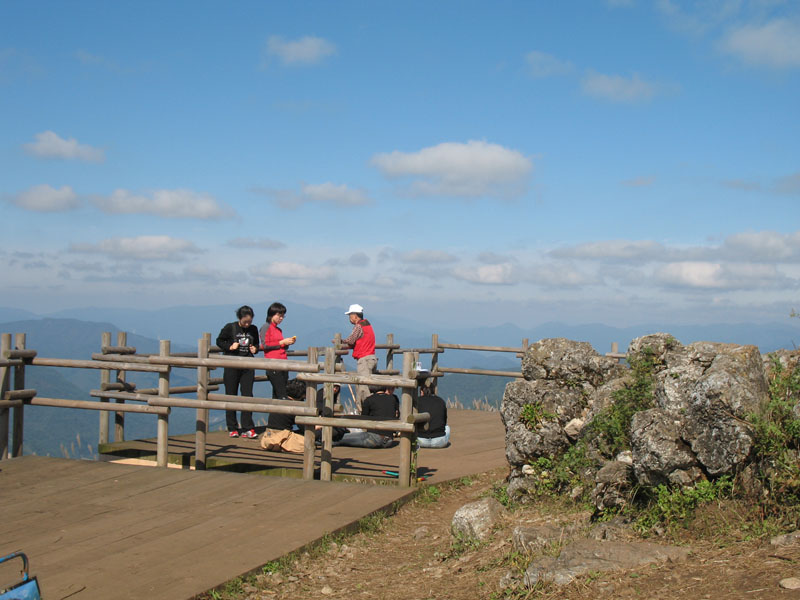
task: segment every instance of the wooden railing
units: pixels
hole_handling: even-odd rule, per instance
[[[15,334],[13,348],[11,333],[0,336],[0,459],[22,455],[25,404],[100,411],[99,444],[108,443],[110,435],[109,412],[114,414],[114,441],[125,441],[125,414],[129,412],[153,414],[157,417],[156,464],[165,468],[168,461],[169,414],[174,407],[196,409],[195,468],[205,469],[209,410],[243,410],[252,412],[291,414],[304,430],[303,477],[313,479],[315,468],[315,443],[313,427],[322,427],[320,479],[331,480],[332,427],[353,427],[399,433],[399,484],[404,487],[412,484],[413,442],[417,424],[426,422],[430,416],[414,412],[419,359],[422,354],[431,354],[431,369],[424,374],[435,382],[447,373],[522,378],[522,372],[440,366],[439,357],[448,350],[510,353],[522,358],[529,345],[527,338],[517,347],[441,343],[437,334],[433,334],[430,347],[405,348],[395,343],[393,334],[387,334],[385,344],[376,344],[376,350],[386,350],[386,368],[368,376],[347,372],[339,358],[348,351],[341,349],[341,337],[337,334],[332,347],[312,347],[287,353],[293,357],[306,357],[305,361],[219,356],[220,349],[210,344],[211,335],[207,332],[198,340],[198,352],[171,353],[171,341],[161,340],[158,354],[137,354],[136,348],[127,345],[127,334],[119,331],[115,345],[111,345],[111,333],[105,331],[101,338],[101,352],[92,355],[90,360],[39,357],[35,350],[26,348],[25,333]],[[226,368],[292,371],[306,386],[306,397],[303,403],[273,398],[233,396],[215,393],[223,379],[210,377],[212,369]],[[333,384],[376,385],[402,388],[399,419],[387,421],[370,421],[341,413],[341,407],[334,404]],[[40,397],[36,391],[25,387],[26,365],[100,370],[100,388],[88,392],[96,401]],[[157,373],[158,387],[137,390],[135,384],[126,380],[129,372]],[[169,386],[172,369],[196,369],[197,385]],[[316,408],[317,384],[323,385],[324,415]],[[615,342],[607,356],[624,359]],[[394,369],[394,357],[403,356],[402,370]],[[195,398],[181,398],[177,395],[196,393]],[[266,376],[255,376],[256,381],[266,381]],[[117,373],[111,382],[111,371]]]

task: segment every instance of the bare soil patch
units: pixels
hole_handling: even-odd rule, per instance
[[[688,545],[692,551],[688,561],[651,566],[629,571],[587,575],[562,588],[547,583],[528,590],[520,583],[521,575],[533,557],[512,552],[512,527],[522,524],[562,523],[588,529],[588,513],[550,504],[532,505],[511,509],[486,543],[472,544],[453,539],[449,527],[455,511],[464,504],[492,493],[493,487],[503,483],[504,470],[498,470],[464,479],[424,491],[389,518],[366,520],[360,533],[327,540],[297,557],[267,566],[273,571],[231,582],[224,588],[204,595],[203,599],[247,600],[312,598],[353,599],[502,599],[545,598],[549,599],[642,598],[696,599],[703,598],[747,599],[800,598],[800,592],[780,589],[779,580],[800,575],[800,545],[773,548],[766,538],[751,540],[739,530],[740,518],[721,511],[700,516],[696,530],[682,530],[669,540],[650,537],[650,541]],[[555,544],[544,551],[556,555],[561,548]],[[518,576],[517,583],[509,582],[509,574]],[[616,534],[633,537],[631,532]]]

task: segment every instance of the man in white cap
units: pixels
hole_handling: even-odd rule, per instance
[[[365,319],[363,314],[364,308],[358,304],[352,304],[345,314],[349,317],[353,329],[349,336],[342,340],[342,348],[353,348],[352,356],[357,362],[357,374],[363,376],[367,376],[373,373],[377,365],[377,358],[375,354],[375,335],[370,322]],[[355,402],[360,415],[362,407],[362,402],[370,393],[367,385],[357,385]]]

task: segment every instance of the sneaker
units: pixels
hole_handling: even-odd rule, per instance
[[[242,437],[250,439],[258,438],[258,434],[253,430],[255,429],[251,429],[241,434]]]
[[[239,431],[237,430],[233,430],[229,432],[229,437],[234,438],[238,438],[240,435]]]

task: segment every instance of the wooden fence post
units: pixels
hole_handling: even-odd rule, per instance
[[[13,409],[12,443],[10,457],[17,457],[22,456],[23,452],[24,414],[24,403]],[[25,388],[25,363],[15,367],[14,386],[14,390],[21,390]],[[17,333],[15,336],[15,349],[20,350],[25,350],[26,346],[26,333]]]
[[[616,354],[619,352],[619,346],[618,342],[612,342],[611,345],[611,353]]]
[[[431,360],[431,373],[437,372],[438,368],[438,352],[433,352]],[[438,334],[432,334],[432,343],[431,347],[434,349],[439,349],[439,343]],[[432,381],[432,390],[434,395],[438,395],[438,378],[433,376]]]
[[[158,414],[157,435],[157,466],[162,467],[167,467],[168,461],[168,426],[169,412],[165,414]],[[158,378],[158,396],[164,398],[169,397],[170,377],[171,367],[164,372],[159,373]],[[160,340],[159,347],[159,356],[166,357],[170,355],[171,345],[169,340]]]
[[[333,427],[323,427],[321,436],[322,442],[320,465],[320,479],[323,481],[330,481],[332,477],[332,447]],[[334,397],[333,383],[327,382],[323,384],[324,405],[326,414],[333,415]],[[326,374],[335,374],[335,359],[336,357],[334,348],[329,347],[325,349],[325,359],[324,368]]]
[[[303,478],[307,480],[313,480],[314,478],[315,452],[316,454],[314,429],[310,427],[304,427],[304,453]],[[310,382],[306,382],[306,407],[311,408],[316,408],[316,384]],[[316,347],[308,347],[308,363],[316,365],[318,362],[318,355]]]
[[[125,441],[125,412],[114,412],[114,419],[115,426],[114,431],[114,442],[121,442]],[[127,346],[127,333],[121,331],[117,333],[117,346]],[[124,384],[126,377],[126,372],[123,370],[117,370],[116,382]],[[124,404],[126,400],[122,399],[114,399],[115,403]]]
[[[8,458],[9,439],[9,409],[0,407],[0,460],[4,460]],[[3,398],[9,389],[9,379],[10,367],[0,367],[0,398]],[[11,349],[11,334],[7,333],[3,333],[0,337],[0,358],[7,358],[7,352]]]
[[[393,366],[394,350],[392,347],[394,344],[394,336],[391,332],[386,335],[386,343],[389,348],[387,349],[386,362],[386,370],[393,370]]]
[[[398,472],[398,482],[400,487],[410,487],[412,483],[411,462],[413,434],[404,432],[401,433],[399,445],[400,449],[400,462]],[[400,420],[406,422],[412,413],[413,407],[413,390],[406,388],[402,388],[402,393],[400,407]],[[405,379],[414,379],[415,373],[413,362],[414,362],[413,354],[406,351],[403,355],[403,364],[402,377]],[[415,473],[412,479],[416,480]]]
[[[207,409],[198,408],[196,412],[195,470],[206,470],[206,440],[208,428],[209,410]],[[197,367],[197,399],[201,401],[207,401],[208,397],[209,375],[209,367]],[[210,345],[211,334],[206,331],[198,342],[198,358],[203,359],[208,358]]]
[[[98,445],[109,443],[109,422],[110,416],[108,412],[101,409],[99,417],[99,428]],[[110,370],[104,369],[100,371],[100,389],[105,390],[110,382]],[[103,332],[101,335],[101,353],[103,348],[111,345],[111,332]],[[109,402],[109,399],[101,398],[100,402]]]

